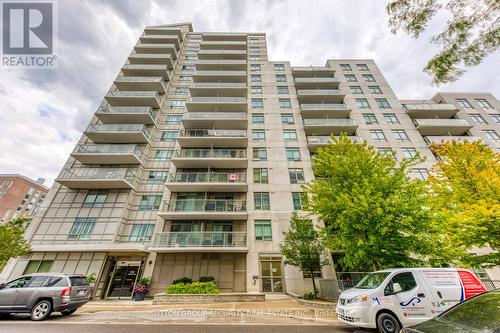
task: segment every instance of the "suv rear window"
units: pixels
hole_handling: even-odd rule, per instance
[[[85,277],[70,277],[71,285],[74,286],[80,286],[89,285]]]

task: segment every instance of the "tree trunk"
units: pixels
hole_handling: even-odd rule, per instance
[[[312,269],[310,272],[312,280],[313,288],[314,297],[315,299],[317,298],[317,294],[315,280],[314,273]]]

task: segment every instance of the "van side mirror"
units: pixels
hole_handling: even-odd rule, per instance
[[[396,294],[402,291],[402,288],[400,284],[398,283],[393,283],[393,294]]]
[[[5,283],[0,283],[0,289],[4,289],[3,288],[5,285]]]

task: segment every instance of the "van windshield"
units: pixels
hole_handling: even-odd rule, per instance
[[[377,272],[375,273],[371,273],[365,276],[355,287],[355,288],[360,289],[374,289],[379,287],[387,277],[390,273],[391,272]]]

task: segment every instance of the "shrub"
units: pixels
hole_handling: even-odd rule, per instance
[[[182,277],[182,278],[174,280],[172,283],[172,285],[178,284],[181,283],[185,284],[189,284],[193,282],[191,278],[187,277]]]
[[[182,283],[173,284],[166,290],[167,294],[217,294],[220,292],[215,283],[216,282],[195,282],[186,284]]]
[[[214,282],[216,281],[214,277],[210,276],[202,276],[199,278],[199,282]]]
[[[314,292],[307,292],[303,295],[303,299],[306,300],[311,300],[315,299],[315,295]]]

